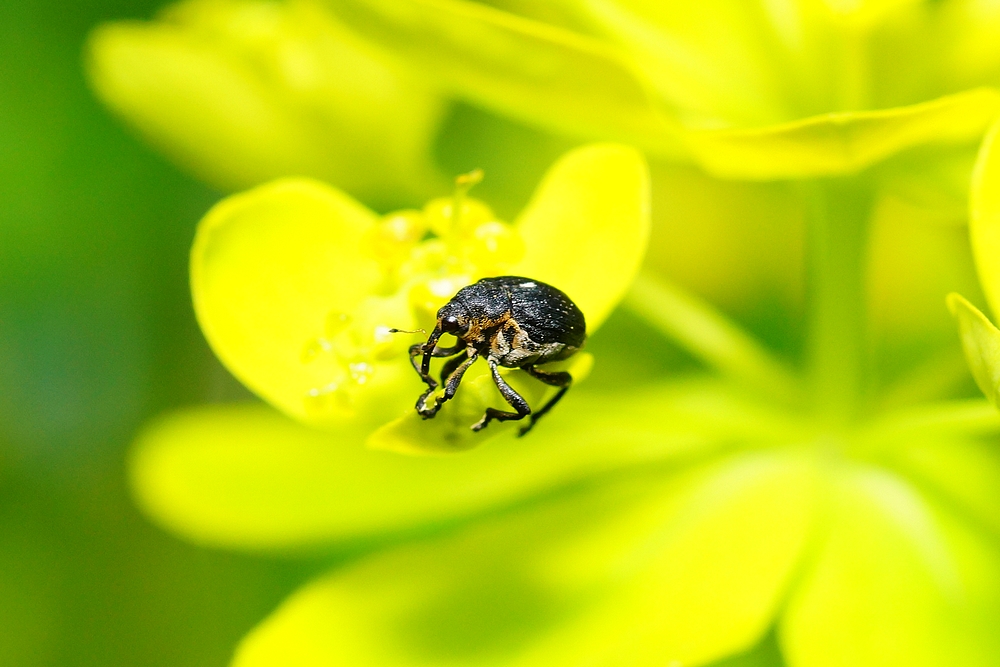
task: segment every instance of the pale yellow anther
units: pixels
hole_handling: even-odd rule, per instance
[[[430,239],[413,248],[408,259],[403,263],[398,272],[400,281],[407,282],[420,279],[427,276],[439,275],[445,272],[449,262],[449,249],[446,243],[440,239]]]
[[[435,324],[437,310],[442,306],[460,289],[471,282],[471,277],[467,275],[457,275],[446,278],[434,279],[417,282],[413,284],[408,293],[409,306],[415,321],[422,326],[430,328]]]
[[[456,197],[444,197],[431,200],[424,206],[424,213],[432,232],[440,238],[460,238],[467,235],[478,225],[496,218],[491,208],[478,199],[462,197],[460,206],[456,207]]]

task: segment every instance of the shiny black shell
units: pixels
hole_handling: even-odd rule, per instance
[[[481,280],[458,291],[451,301],[438,311],[438,322],[458,322],[462,328],[451,332],[484,353],[490,341],[498,330],[513,322],[527,335],[532,348],[537,348],[541,354],[533,362],[553,361],[568,357],[582,347],[586,337],[586,322],[583,313],[564,292],[546,283],[530,278],[515,276],[500,276]]]

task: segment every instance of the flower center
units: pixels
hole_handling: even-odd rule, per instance
[[[416,341],[409,336],[390,333],[391,329],[434,328],[437,310],[451,299],[459,289],[481,278],[504,274],[524,256],[524,241],[514,226],[499,219],[484,202],[467,196],[468,190],[482,179],[482,172],[478,170],[457,178],[454,196],[431,200],[420,210],[405,210],[389,213],[369,230],[359,251],[373,258],[382,270],[382,281],[377,291],[364,299],[350,312],[327,313],[322,333],[304,342],[302,363],[324,363],[324,374],[329,374],[329,384],[308,390],[305,397],[306,407],[313,414],[352,410],[356,392],[374,380],[382,366],[405,362],[408,348]]]

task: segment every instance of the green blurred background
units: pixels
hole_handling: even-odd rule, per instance
[[[219,196],[178,171],[128,135],[88,92],[81,68],[81,49],[86,32],[101,20],[151,16],[158,3],[149,1],[51,1],[5,0],[0,3],[0,391],[0,665],[221,665],[227,663],[234,643],[316,568],[300,560],[284,562],[202,550],[182,543],[148,524],[131,505],[124,475],[125,452],[135,430],[152,415],[170,407],[238,396],[241,391],[215,362],[194,322],[187,285],[187,256],[196,220]]]

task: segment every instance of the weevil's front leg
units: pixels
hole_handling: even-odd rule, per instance
[[[523,436],[531,430],[540,418],[552,409],[555,405],[566,393],[572,384],[574,378],[566,371],[549,372],[540,370],[531,364],[522,368],[534,377],[551,386],[560,387],[559,391],[541,408],[532,414],[529,424],[520,429],[518,437]]]
[[[447,348],[441,348],[436,345],[437,339],[433,337],[426,342],[413,345],[409,348],[409,354],[412,366],[424,382],[432,389],[436,389],[438,385],[429,372],[429,361],[431,357],[439,358],[452,356],[466,348],[466,343],[460,339],[455,346]]]
[[[504,398],[517,412],[502,411],[488,406],[482,419],[471,427],[473,431],[483,430],[492,420],[502,421],[519,420],[531,414],[531,409],[526,400],[507,384],[499,372],[497,362],[492,358],[487,358],[495,384]]]
[[[411,346],[409,351],[411,363],[423,381],[427,384],[427,388],[418,398],[415,404],[415,408],[420,415],[425,418],[433,417],[438,409],[438,404],[431,408],[426,407],[427,401],[437,388],[438,384],[430,374],[429,362],[431,357],[445,357],[452,356],[466,348],[466,343],[460,339],[455,346],[447,348],[441,348],[436,345],[436,341],[440,338],[440,332],[434,331],[426,343]]]
[[[441,384],[443,385],[447,383],[447,380],[457,368],[465,362],[467,358],[457,354],[449,359],[443,364],[439,375]],[[473,352],[472,348],[465,348],[467,355],[472,354]]]
[[[453,398],[466,371],[479,357],[477,352],[472,348],[467,348],[468,357],[463,361],[458,355],[447,362],[442,372],[442,381],[445,385],[444,395],[436,397],[434,406],[423,410],[418,409],[422,417],[427,418],[433,417],[444,403]]]

